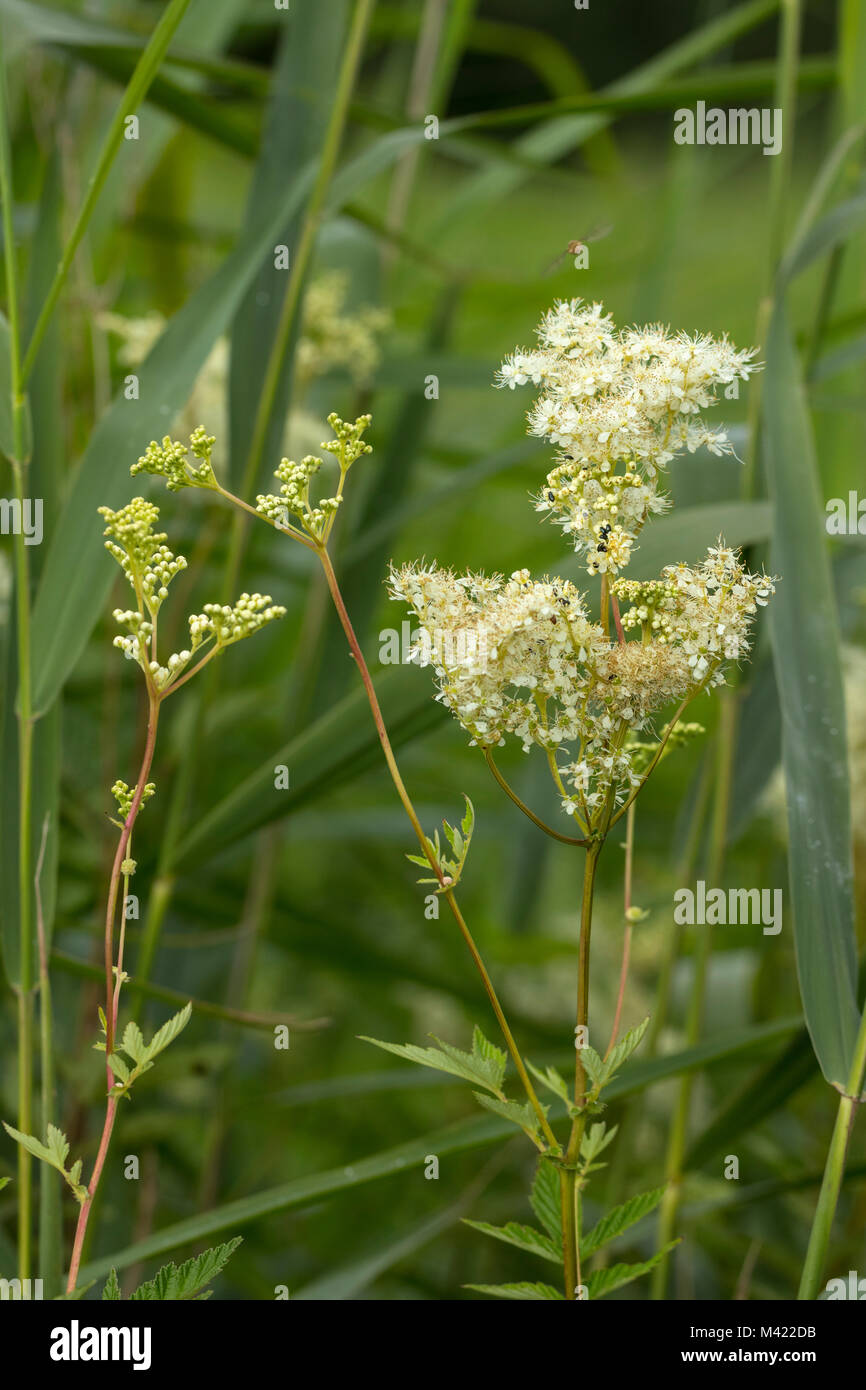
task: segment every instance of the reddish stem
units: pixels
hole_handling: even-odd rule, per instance
[[[106,1067],[107,1097],[106,1114],[98,1152],[87,1191],[89,1196],[81,1204],[74,1240],[67,1285],[67,1294],[75,1290],[91,1207],[100,1181],[115,1121],[118,1099],[114,1092],[115,1078],[108,1061],[113,1051],[119,1005],[121,960],[115,976],[113,937],[119,884],[132,832],[141,804],[155,749],[160,703],[159,697],[149,690],[148,728],[142,762],[133,798],[120,835],[111,871],[105,922],[106,1030]]]
[[[620,612],[618,602],[616,597],[611,589],[610,598],[618,641],[620,645],[625,645],[625,639],[621,621]]]
[[[90,1210],[100,1179],[107,1154],[116,1116],[118,1098],[109,1094],[107,1103],[106,1114],[98,1152],[88,1188],[88,1196],[81,1205],[75,1235],[67,1285],[67,1294],[75,1291]]]

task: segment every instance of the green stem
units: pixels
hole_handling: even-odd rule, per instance
[[[333,602],[363,683],[387,766],[396,790],[421,847],[439,881],[447,902],[475,964],[526,1094],[538,1119],[540,1128],[551,1147],[558,1152],[559,1145],[539,1101],[493,985],[476,944],[462,914],[453,891],[448,885],[430,849],[424,832],[399,770],[369,670],[347,611],[330,557],[326,549],[320,545],[318,553]]]
[[[512,789],[497,767],[489,748],[482,748],[485,759],[494,778],[505,793],[530,821],[550,837],[564,843],[584,847],[588,846],[589,840],[564,835],[549,826],[532,812]]]
[[[39,1010],[41,1078],[41,1128],[44,1136],[49,1125],[55,1121],[56,1087],[53,1048],[53,1022],[49,967],[49,951],[41,895],[41,879],[51,819],[47,814],[43,823],[41,843],[34,875],[34,892],[39,964]],[[59,1175],[44,1163],[40,1171],[39,1206],[39,1264],[47,1298],[54,1298],[61,1289],[61,1222],[59,1188]]]
[[[715,885],[721,875],[724,861],[729,814],[737,713],[737,691],[723,690],[720,702],[720,717],[711,845],[708,866],[709,881]],[[682,1168],[687,1139],[688,1123],[694,1076],[688,1072],[681,1080],[669,1139],[666,1162],[666,1190],[660,1206],[658,1244],[661,1249],[673,1239],[681,1196]],[[686,1045],[693,1048],[700,1041],[711,947],[711,928],[705,923],[697,935],[694,959],[694,970],[686,1026]],[[655,1300],[664,1300],[667,1290],[669,1254],[663,1257],[653,1271],[651,1295]]]
[[[71,268],[75,256],[124,137],[127,118],[136,113],[158,71],[173,36],[190,4],[190,0],[170,0],[164,11],[138,61],[110,125],[80,210],[65,246],[54,278],[33,330],[22,367],[22,380],[26,382],[34,366],[41,343]]]
[[[564,1272],[564,1287],[566,1299],[574,1301],[579,1280],[578,1265],[578,1240],[575,1215],[575,1174],[564,1168],[560,1168],[560,1196],[562,1220],[562,1237]]]
[[[578,972],[575,1047],[575,1077],[574,1100],[579,1109],[573,1120],[566,1153],[566,1164],[561,1182],[561,1211],[563,1246],[565,1257],[565,1298],[573,1301],[577,1299],[577,1288],[581,1275],[577,1224],[578,1180],[576,1169],[586,1122],[586,1113],[583,1102],[586,1089],[586,1074],[582,1059],[582,1049],[577,1046],[577,1029],[585,1029],[588,1025],[590,944],[594,893],[598,860],[604,840],[595,840],[587,851],[582,894]],[[569,1257],[569,1247],[574,1254]]]
[[[18,1126],[22,1133],[32,1133],[33,1021],[33,986],[31,845],[33,737],[31,675],[30,608],[28,551],[22,523],[17,529],[14,545],[18,680],[17,709],[18,731],[18,875],[19,909],[18,1052]],[[20,360],[21,350],[15,238],[14,234],[12,172],[5,67],[0,53],[0,186],[10,362],[10,402],[13,430],[13,456],[11,460],[15,494],[22,522],[25,498],[26,442],[26,404]],[[19,1187],[18,1222],[19,1278],[25,1279],[31,1276],[32,1157],[19,1145],[18,1168]]]
[[[797,1299],[814,1301],[818,1296],[820,1284],[826,1262],[830,1239],[844,1173],[849,1141],[866,1078],[866,1008],[864,1008],[845,1094],[840,1099],[836,1120],[828,1151],[819,1197],[814,1216]]]

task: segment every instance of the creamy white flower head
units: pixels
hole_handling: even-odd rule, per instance
[[[533,579],[527,570],[518,570],[507,579],[499,575],[459,574],[430,565],[416,564],[390,569],[390,594],[408,604],[422,625],[412,654],[421,664],[433,666],[439,696],[476,745],[491,749],[513,735],[526,751],[536,744],[555,756],[563,786],[576,792],[577,801],[566,790],[563,801],[584,816],[602,804],[610,791],[620,801],[636,780],[631,751],[622,735],[643,729],[656,711],[701,684],[684,644],[673,645],[657,640],[612,643],[601,627],[588,618],[583,598],[571,583],[557,578]]]
[[[716,455],[733,451],[724,430],[708,428],[699,413],[716,403],[716,389],[757,370],[753,351],[739,351],[725,338],[671,332],[659,325],[617,330],[600,305],[574,300],[558,302],[544,317],[538,329],[539,348],[532,352],[519,351],[505,361],[497,376],[498,386],[539,385],[542,391],[528,413],[528,432],[560,447],[561,457],[538,497],[537,510],[552,513],[579,552],[586,554],[589,574],[616,573],[627,564],[635,541],[648,516],[666,505],[657,490],[657,475],[676,455],[705,447]]]
[[[741,563],[739,552],[723,544],[721,537],[716,547],[710,547],[706,559],[695,567],[683,563],[665,568],[661,580],[643,584],[620,579],[613,583],[613,594],[633,604],[621,619],[626,630],[638,625],[660,643],[674,645],[684,653],[695,680],[709,685],[724,684],[724,663],[744,659],[751,649],[751,630],[759,608],[765,606],[775,591],[775,581],[766,575],[749,573]]]

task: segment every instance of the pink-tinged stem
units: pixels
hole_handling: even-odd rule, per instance
[[[66,1292],[73,1293],[76,1287],[85,1236],[91,1207],[101,1176],[107,1154],[115,1120],[118,1100],[115,1096],[109,1095],[107,1103],[106,1114],[98,1152],[88,1189],[88,1196],[81,1205],[75,1235]]]
[[[135,792],[119,838],[110,877],[105,924],[106,1028],[106,1070],[107,1096],[106,1113],[99,1148],[87,1191],[88,1195],[81,1205],[75,1235],[67,1285],[67,1294],[75,1291],[91,1207],[100,1181],[115,1122],[118,1098],[114,1093],[115,1079],[108,1060],[114,1049],[120,995],[122,958],[118,962],[117,975],[114,971],[114,923],[123,862],[127,856],[131,835],[140,807],[154,755],[161,699],[150,690],[149,695],[149,709],[146,742]]]
[[[625,639],[621,621],[620,611],[617,598],[611,589],[610,596],[612,609],[618,641],[620,645],[625,645]]]
[[[119,883],[122,875],[121,867],[126,857],[131,833],[140,808],[145,787],[154,756],[160,705],[159,698],[151,693],[149,699],[148,725],[144,752],[135,792],[118,843],[111,871],[105,923],[106,1020],[107,1027],[106,1048],[106,1059],[112,1053],[114,1041],[115,992],[120,982],[115,980],[113,966],[113,935]],[[107,1065],[109,1088],[113,1083],[113,1074]]]

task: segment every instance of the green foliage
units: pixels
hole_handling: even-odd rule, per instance
[[[209,1298],[212,1291],[205,1288],[221,1271],[243,1240],[240,1236],[212,1248],[178,1266],[172,1262],[162,1267],[152,1279],[141,1284],[130,1296],[130,1301],[199,1301]],[[102,1300],[120,1300],[122,1296],[116,1272],[112,1267],[102,1293]]]
[[[588,1093],[588,1097],[591,1103],[596,1102],[603,1088],[613,1081],[618,1072],[639,1045],[648,1027],[650,1019],[646,1018],[628,1032],[611,1050],[609,1055],[604,1059],[590,1045],[581,1049],[581,1060],[592,1085]]]
[[[538,1143],[538,1118],[531,1104],[505,1100],[475,1092],[475,1097],[483,1107],[516,1125],[529,1137]]]
[[[618,1127],[614,1127],[609,1130],[604,1122],[598,1122],[588,1125],[582,1137],[580,1149],[581,1167],[581,1172],[584,1176],[597,1169],[606,1166],[596,1162],[597,1157],[603,1152],[612,1141],[616,1134]]]
[[[599,1299],[652,1271],[679,1242],[675,1240],[665,1246],[644,1262],[632,1264],[618,1264],[607,1266],[593,1272],[586,1280],[587,1296],[590,1301]]]
[[[595,1226],[581,1238],[581,1256],[587,1258],[611,1241],[616,1238],[656,1208],[664,1194],[665,1188],[660,1188],[638,1195],[615,1207],[598,1221]]]
[[[497,1227],[487,1223],[464,1218],[464,1223],[472,1228],[503,1242],[557,1264],[562,1264],[561,1238],[559,1243],[550,1235],[539,1231],[532,1227],[509,1221],[505,1227]]]
[[[417,881],[422,884],[437,884],[436,892],[440,894],[457,885],[461,878],[470,846],[475,824],[475,813],[471,802],[465,794],[466,810],[459,828],[451,826],[447,821],[442,821],[446,837],[454,858],[446,857],[440,842],[438,829],[434,831],[434,838],[425,837],[430,852],[445,881],[443,885],[436,877],[422,878]],[[406,854],[407,859],[425,869],[430,869],[430,862],[425,855]]]
[[[23,1134],[4,1121],[4,1127],[9,1135],[32,1155],[56,1169],[64,1178],[79,1203],[84,1202],[88,1195],[87,1189],[81,1182],[82,1160],[79,1159],[67,1170],[66,1163],[70,1147],[66,1135],[54,1125],[49,1123],[46,1130],[46,1140],[44,1144],[31,1135]]]
[[[155,1058],[168,1047],[186,1026],[191,1016],[193,1006],[189,1003],[159,1028],[149,1043],[145,1043],[141,1028],[131,1020],[126,1026],[119,1045],[119,1049],[109,1055],[108,1064],[117,1079],[114,1094],[128,1097],[132,1086],[139,1077],[152,1068]],[[98,1042],[95,1046],[98,1050],[105,1051],[105,1042]],[[133,1064],[131,1068],[120,1054],[121,1050]],[[100,1010],[103,1032],[105,1028],[104,1016]]]
[[[476,1085],[480,1085],[501,1101],[505,1100],[501,1088],[505,1073],[506,1063],[505,1053],[490,1042],[476,1025],[473,1032],[472,1051],[467,1053],[436,1039],[439,1048],[422,1048],[412,1044],[402,1045],[388,1043],[367,1037],[361,1039],[396,1055],[425,1066],[457,1076]]]
[[[567,1083],[557,1069],[549,1065],[543,1072],[527,1060],[526,1065],[532,1076],[561,1100],[565,1105],[569,1115],[574,1116],[577,1112],[577,1108],[571,1098],[571,1094]]]
[[[476,1284],[468,1284],[463,1286],[474,1291],[505,1299],[531,1301],[564,1300],[562,1294],[550,1285],[539,1283],[520,1282],[498,1285]]]
[[[530,1193],[530,1203],[536,1216],[552,1240],[561,1240],[561,1194],[558,1170],[551,1161],[540,1160]]]

